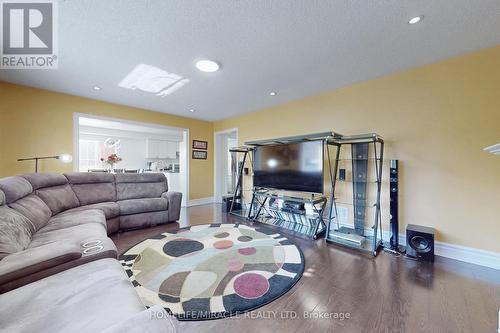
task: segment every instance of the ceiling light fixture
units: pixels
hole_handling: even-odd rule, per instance
[[[276,96],[277,94],[277,93],[273,91],[268,94],[271,96]]]
[[[170,73],[159,68],[145,64],[138,64],[119,84],[120,87],[133,90],[140,90],[145,92],[152,93],[160,97],[166,97],[189,83],[189,79],[180,76],[174,73]]]
[[[201,60],[196,62],[196,68],[201,71],[210,73],[218,71],[220,69],[220,65],[216,62],[211,60]]]
[[[411,25],[412,25],[416,24],[422,21],[423,17],[422,14],[421,16],[417,16],[412,18],[407,22]]]
[[[93,88],[95,91],[99,91],[103,89],[102,88],[98,86],[94,86]]]
[[[194,113],[195,111],[195,109],[189,109],[189,112]]]

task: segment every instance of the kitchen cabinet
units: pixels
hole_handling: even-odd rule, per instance
[[[177,153],[179,150],[179,143],[177,142],[167,141],[167,152],[166,154],[167,158],[172,159],[176,159],[177,157]]]
[[[180,173],[165,173],[166,179],[167,177],[168,191],[172,191],[183,192],[183,190],[181,182],[181,178]]]
[[[179,143],[171,141],[155,139],[147,139],[147,154],[146,158],[174,159],[176,160]]]

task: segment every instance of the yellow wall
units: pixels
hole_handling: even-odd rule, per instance
[[[128,107],[57,93],[15,85],[0,82],[0,177],[29,172],[33,172],[33,162],[16,162],[17,158],[45,155],[55,155],[65,152],[76,154],[73,150],[73,112],[82,113],[177,127],[188,128],[190,132],[190,140],[197,139],[209,142],[209,152],[207,160],[190,160],[190,199],[212,197],[213,191],[213,124],[209,122]],[[40,161],[40,172],[65,172],[73,170],[71,164],[63,164],[55,160]]]
[[[438,239],[445,242],[500,252],[500,220],[498,208],[500,201],[500,157],[482,152],[483,147],[500,142],[500,46],[492,48],[416,69],[354,85],[328,93],[299,100],[275,107],[212,123],[122,106],[0,82],[0,177],[32,171],[32,164],[15,162],[18,157],[72,152],[72,115],[76,112],[186,128],[190,128],[190,138],[209,141],[209,160],[190,160],[190,198],[194,199],[213,196],[213,131],[237,127],[241,141],[334,130],[344,134],[376,132],[384,136],[386,143],[386,159],[401,159],[401,172],[400,217],[403,224],[411,223],[433,226],[438,230]],[[55,161],[41,162],[41,171],[69,172],[72,167]],[[387,224],[386,208],[382,216]]]
[[[450,243],[500,252],[500,157],[483,152],[481,148],[500,142],[500,46],[492,48],[401,73],[365,82],[324,94],[216,122],[214,126],[215,131],[238,127],[240,143],[252,139],[261,139],[334,130],[344,134],[353,134],[377,132],[386,139],[386,159],[399,159],[401,163],[400,219],[404,225],[410,223],[432,226],[438,230],[438,240]],[[383,213],[384,223],[388,223],[387,212]],[[384,171],[387,177],[387,166]]]

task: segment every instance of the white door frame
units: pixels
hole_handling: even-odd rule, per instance
[[[189,200],[189,164],[190,160],[189,155],[190,148],[189,141],[189,129],[185,128],[161,125],[156,124],[109,117],[75,112],[73,115],[73,171],[79,171],[79,118],[88,118],[111,121],[126,123],[128,124],[145,126],[162,129],[175,130],[182,131],[185,147],[180,151],[185,155],[184,158],[180,157],[180,160],[185,160],[186,162],[185,170],[183,173],[181,167],[181,179],[183,179],[183,192],[184,194],[182,200],[182,207],[186,207]]]
[[[239,135],[238,128],[232,128],[225,130],[214,132],[214,202],[218,203],[222,203],[222,198],[220,182],[220,176],[218,170],[221,166],[221,158],[225,158],[225,156],[220,154],[223,152],[220,149],[220,145],[221,135],[233,132],[237,133],[236,134],[236,139],[238,142]]]

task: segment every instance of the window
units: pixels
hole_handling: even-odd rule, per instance
[[[103,164],[100,160],[101,157],[102,145],[99,141],[93,140],[79,140],[79,172],[86,172],[90,169],[103,169]]]

